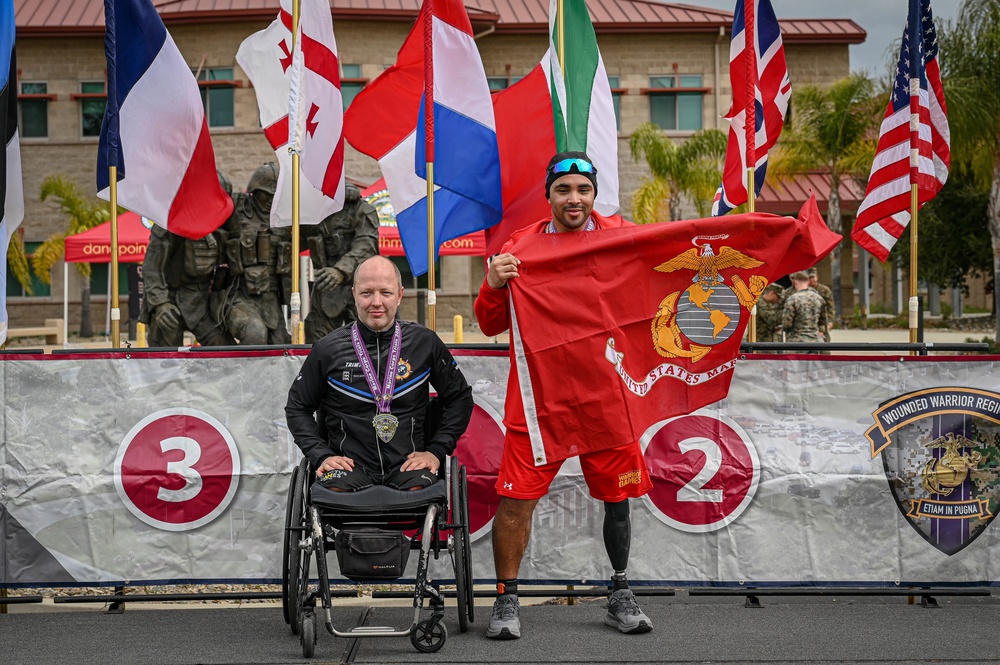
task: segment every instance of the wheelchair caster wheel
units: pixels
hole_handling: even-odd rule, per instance
[[[304,658],[311,658],[314,654],[317,641],[316,624],[315,613],[303,611],[300,616],[300,641]]]
[[[447,638],[447,631],[446,627],[442,622],[430,619],[418,623],[410,637],[411,644],[420,652],[430,653],[438,651],[444,644]]]

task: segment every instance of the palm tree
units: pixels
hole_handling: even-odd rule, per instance
[[[649,122],[639,126],[630,137],[630,149],[635,162],[645,157],[653,177],[646,178],[634,194],[632,202],[632,216],[640,224],[667,220],[671,221],[681,219],[682,196],[686,195],[692,198],[700,216],[706,216],[721,179],[726,152],[727,136],[717,129],[699,130],[679,146],[654,124]]]
[[[1000,226],[1000,0],[964,0],[956,26],[944,23],[939,31],[940,52],[939,57],[948,109],[953,155],[961,155],[962,159],[953,161],[953,168],[970,171],[974,181],[990,196],[987,211],[993,253],[995,340],[1000,341]]]
[[[768,175],[781,179],[805,172],[818,170],[829,174],[831,187],[826,223],[831,230],[847,237],[842,225],[840,191],[843,178],[853,176],[863,181],[867,179],[874,153],[874,131],[877,126],[880,107],[884,107],[884,99],[876,98],[874,84],[866,73],[855,73],[827,87],[804,86],[793,89],[790,123],[784,129],[769,163]],[[840,266],[844,240],[831,251],[832,288],[837,318],[842,315],[842,280]]]
[[[34,253],[32,263],[35,272],[43,282],[50,283],[52,267],[65,256],[65,240],[67,236],[74,235],[93,228],[110,219],[110,206],[104,202],[85,199],[76,184],[61,175],[53,175],[45,178],[42,183],[40,193],[40,200],[45,201],[51,197],[58,203],[61,211],[69,217],[67,230],[52,235],[43,242]],[[90,286],[91,266],[87,263],[77,263],[76,268],[83,278],[81,282],[81,303],[82,309],[80,335],[86,338],[94,335],[91,317]]]
[[[15,233],[11,236],[7,251],[7,264],[15,277],[25,290],[28,295],[33,295],[32,281],[25,248],[22,237],[19,233]]]

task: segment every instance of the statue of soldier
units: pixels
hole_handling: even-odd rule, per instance
[[[234,197],[234,213],[224,226],[225,250],[228,266],[228,284],[225,295],[218,307],[227,330],[241,345],[287,344],[291,342],[282,308],[284,303],[282,277],[291,273],[291,246],[289,230],[270,228],[270,211],[277,185],[278,167],[275,162],[267,162],[256,169],[250,179],[246,193],[237,193]]]
[[[357,319],[351,288],[355,269],[366,259],[378,253],[378,217],[376,209],[362,197],[358,188],[347,182],[343,209],[325,218],[320,224],[302,226],[315,272],[315,279],[310,296],[310,311],[305,320],[305,342],[310,343],[317,341],[336,328]]]
[[[212,314],[210,302],[214,281],[223,259],[219,232],[214,232],[196,240],[184,238],[157,226],[153,226],[143,264],[144,295],[140,308],[139,320],[148,326],[147,341],[150,347],[179,347],[183,345],[183,335],[186,330],[191,332],[199,344],[206,346],[233,345],[234,340]],[[231,185],[227,177],[219,172],[220,184],[231,194]]]

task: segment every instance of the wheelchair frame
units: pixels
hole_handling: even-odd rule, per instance
[[[439,471],[440,481],[423,490],[407,491],[377,486],[357,492],[332,492],[315,483],[315,472],[306,458],[293,470],[288,489],[282,559],[282,602],[285,621],[299,637],[304,658],[312,657],[317,640],[316,605],[319,600],[327,631],[336,637],[353,638],[407,636],[419,652],[436,652],[447,640],[447,629],[444,623],[444,599],[437,585],[428,579],[429,556],[438,559],[445,549],[451,557],[455,575],[459,625],[460,631],[465,633],[474,618],[474,605],[466,469],[453,457]],[[333,624],[327,554],[336,550],[336,533],[343,529],[371,526],[397,531],[420,529],[409,542],[410,549],[419,551],[414,586],[413,619],[409,627],[359,626],[339,631]],[[421,620],[425,600],[429,602],[430,618]],[[313,558],[316,564],[317,581],[309,578]],[[389,580],[372,578],[373,582],[385,582]]]

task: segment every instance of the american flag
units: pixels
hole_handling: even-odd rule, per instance
[[[917,184],[919,206],[934,197],[946,181],[950,164],[950,134],[938,60],[938,43],[929,0],[911,0],[891,98],[881,125],[876,154],[864,199],[859,209],[851,238],[883,262],[911,220],[911,185]]]
[[[766,173],[768,152],[775,144],[781,132],[791,93],[780,28],[769,0],[754,0],[754,39],[756,60],[755,113],[755,195],[759,193]],[[724,215],[747,200],[747,163],[746,110],[748,96],[747,81],[744,0],[737,0],[734,16],[730,57],[730,78],[732,89],[732,105],[727,117],[731,122],[723,180],[713,201],[712,216]]]

